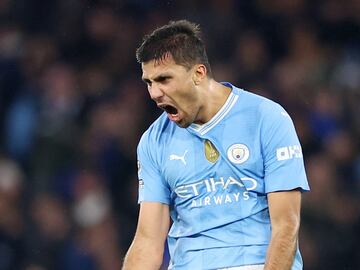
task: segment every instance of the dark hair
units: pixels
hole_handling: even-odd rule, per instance
[[[170,21],[169,24],[163,26],[156,29],[149,35],[145,36],[141,45],[136,52],[136,57],[138,62],[141,63],[147,62],[153,60],[161,60],[165,58],[167,54],[171,54],[176,64],[181,65],[189,69],[196,64],[204,64],[207,69],[208,76],[212,77],[211,70],[204,44],[200,37],[200,26],[185,20],[180,20],[178,21]]]

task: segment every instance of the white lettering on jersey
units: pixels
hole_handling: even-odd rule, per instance
[[[300,145],[296,145],[292,146],[288,146],[279,148],[276,150],[276,156],[278,161],[289,160],[287,159],[298,158],[302,158],[302,153]]]
[[[203,198],[199,197],[201,198],[196,199],[196,198],[192,199],[190,208],[197,207],[207,206],[214,205],[220,205],[224,204],[231,203],[239,202],[240,197],[241,198],[246,201],[250,198],[249,191],[245,191],[241,193],[239,192],[235,193],[231,193],[224,195],[206,196]],[[242,196],[242,197],[239,196],[243,195]]]
[[[193,183],[179,186],[175,188],[175,192],[180,198],[187,199],[196,197],[202,194],[209,194],[209,196],[205,196],[204,199],[199,199],[197,203],[195,198],[191,206],[200,206],[199,203],[201,200],[201,205],[210,205],[211,201],[216,204],[228,203],[236,201],[239,201],[240,194],[237,189],[237,193],[230,193],[223,195],[216,195],[210,196],[210,193],[216,193],[217,191],[226,190],[230,187],[235,185],[243,190],[242,194],[244,200],[249,200],[249,191],[253,190],[257,188],[257,183],[255,179],[247,177],[243,177],[238,180],[231,176],[227,178],[219,177],[219,179],[210,178]]]

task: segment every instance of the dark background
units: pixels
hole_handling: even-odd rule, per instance
[[[216,80],[233,82],[237,86],[268,97],[282,104],[293,118],[303,148],[308,176],[312,191],[303,196],[302,222],[300,244],[305,264],[304,270],[360,269],[360,213],[359,209],[360,173],[360,1],[354,0],[256,0],[252,1],[218,0],[201,1],[113,0],[96,1],[74,0],[0,0],[0,270],[109,270],[120,269],[121,262],[135,231],[138,207],[137,203],[136,146],[141,135],[160,112],[151,101],[141,80],[141,69],[135,58],[135,50],[140,44],[144,34],[170,20],[186,18],[200,24]]]

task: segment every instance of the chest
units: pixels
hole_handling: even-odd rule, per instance
[[[186,131],[180,136],[173,136],[167,143],[163,150],[162,170],[162,174],[169,185],[172,191],[177,191],[178,195],[186,196],[189,192],[196,196],[202,190],[209,192],[213,192],[219,189],[231,189],[232,186],[242,186],[248,189],[261,191],[263,188],[262,180],[264,175],[263,160],[261,153],[261,147],[258,133],[254,129],[244,130],[236,133],[233,127],[220,126],[206,134],[202,135]]]

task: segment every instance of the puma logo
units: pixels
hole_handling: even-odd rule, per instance
[[[171,154],[169,158],[171,160],[178,160],[182,161],[185,166],[186,166],[185,155],[187,154],[188,150],[185,150],[184,154],[182,156],[174,155],[176,154]]]

